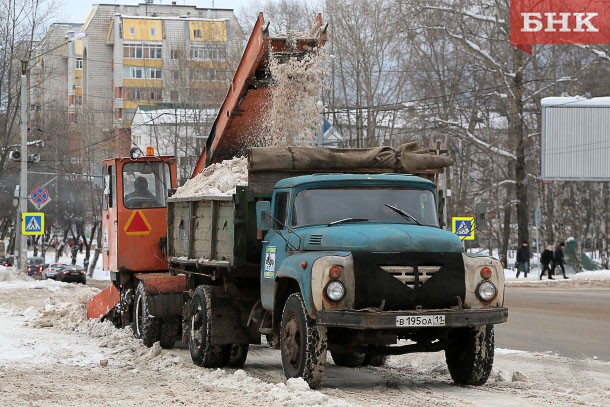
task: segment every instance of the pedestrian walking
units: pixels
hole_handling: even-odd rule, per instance
[[[553,266],[551,272],[554,276],[556,266],[560,266],[562,273],[564,279],[568,279],[565,273],[565,257],[564,253],[565,241],[561,241],[555,249],[553,257]]]
[[[541,255],[540,261],[541,261],[542,268],[539,279],[541,280],[546,271],[548,275],[548,279],[553,279],[551,272],[551,264],[553,260],[553,245],[548,245]]]
[[[521,271],[523,271],[525,279],[529,271],[530,265],[530,256],[529,245],[527,241],[524,241],[521,246],[518,250],[516,255],[517,271],[516,278],[518,278]]]

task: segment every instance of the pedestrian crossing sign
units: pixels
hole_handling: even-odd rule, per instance
[[[456,234],[463,240],[475,240],[474,221],[473,217],[452,217],[452,232]]]
[[[22,215],[22,235],[44,235],[44,213],[40,212],[23,212]]]

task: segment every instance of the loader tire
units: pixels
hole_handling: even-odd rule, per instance
[[[201,285],[195,289],[191,302],[190,309],[190,325],[189,348],[193,362],[197,365],[209,368],[217,368],[222,366],[223,362],[223,347],[219,345],[211,345],[212,331],[212,301],[211,288],[207,286]]]
[[[147,298],[148,294],[145,290],[144,283],[140,281],[136,289],[135,296],[135,300],[133,306],[133,319],[132,326],[134,337],[141,339],[145,346],[150,347],[160,339],[160,321],[149,314]]]
[[[454,329],[449,335],[447,346],[445,350],[446,360],[451,377],[456,384],[465,385],[484,385],[490,376],[494,358],[494,329],[493,325],[483,325],[472,328],[462,328]]]
[[[318,327],[315,321],[309,317],[300,293],[293,293],[288,298],[284,306],[281,322],[280,345],[283,369],[286,377],[291,378],[301,377],[308,383],[311,388],[315,388],[320,382],[323,377],[327,353],[327,345],[326,328]]]

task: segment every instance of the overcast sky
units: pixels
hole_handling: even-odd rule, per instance
[[[61,0],[57,2],[59,6],[57,22],[65,22],[80,23],[85,21],[91,9],[93,4],[132,4],[145,3],[145,0]],[[178,5],[194,5],[200,7],[228,8],[237,10],[243,5],[247,4],[248,0],[176,0]],[[154,0],[154,3],[170,4],[172,0]]]

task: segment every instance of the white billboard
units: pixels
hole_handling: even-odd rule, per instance
[[[545,180],[570,180],[593,181],[610,181],[610,97],[589,98],[575,97],[551,97],[542,99],[541,177]]]

